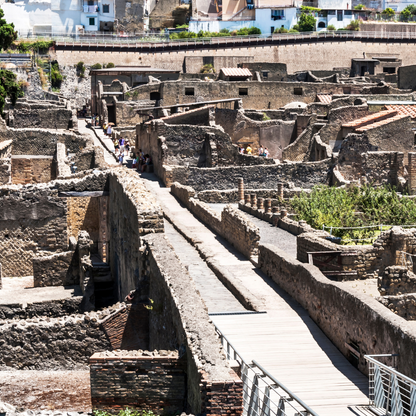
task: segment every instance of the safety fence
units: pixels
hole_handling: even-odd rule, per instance
[[[217,332],[219,336],[228,360],[233,360],[238,362],[241,370],[241,378],[243,382],[243,416],[319,416],[313,410],[265,369],[257,362],[253,360],[252,363],[247,363],[232,345],[224,334],[220,330],[214,323]]]
[[[412,416],[416,415],[416,381],[395,370],[394,367],[383,363],[379,360],[385,360],[394,361],[398,354],[382,354],[378,355],[368,355],[364,356],[369,364],[369,391],[370,407],[379,415],[402,416]]]

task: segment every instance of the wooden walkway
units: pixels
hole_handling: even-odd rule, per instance
[[[301,310],[292,314],[271,312],[266,314],[234,315],[211,316],[214,323],[225,336],[242,357],[247,364],[255,360],[278,380],[300,398],[320,416],[353,416],[361,413],[357,411],[356,406],[363,405],[368,405],[368,379],[352,366],[309,317]]]

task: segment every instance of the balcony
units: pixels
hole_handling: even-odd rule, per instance
[[[94,2],[92,5],[91,2],[86,2],[83,5],[83,13],[93,14],[97,14],[99,12],[99,8],[98,3]],[[87,4],[89,3],[91,4]]]

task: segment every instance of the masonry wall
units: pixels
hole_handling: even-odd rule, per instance
[[[65,108],[54,108],[50,104],[48,109],[39,108],[27,109],[19,109],[9,111],[8,118],[9,116],[9,126],[16,128],[27,128],[50,129],[67,129],[72,128],[72,119],[73,111]]]
[[[109,261],[113,278],[116,283],[118,300],[122,300],[131,290],[135,289],[139,281],[139,261],[141,245],[140,237],[152,232],[163,232],[163,212],[154,198],[146,188],[138,173],[128,170],[113,170],[109,176],[109,187],[110,191],[108,220],[109,224]]]
[[[163,179],[166,186],[170,186],[172,183],[177,182],[183,185],[190,186],[196,191],[211,190],[222,190],[235,188],[238,183],[238,178],[243,178],[247,189],[277,189],[278,183],[286,183],[290,182],[295,186],[309,188],[317,184],[323,184],[328,182],[328,172],[331,165],[331,161],[327,161],[303,163],[287,163],[275,165],[242,166],[207,168],[198,168],[166,167]]]
[[[11,161],[11,180],[13,184],[45,183],[50,181],[56,179],[56,167],[52,156],[40,156],[36,157],[24,156],[12,156]]]
[[[235,46],[227,45],[224,49],[215,44],[210,48],[197,48],[189,47],[184,50],[170,50],[122,52],[115,47],[111,51],[77,50],[62,50],[64,47],[57,47],[56,56],[60,64],[75,65],[81,60],[87,64],[93,64],[97,62],[116,62],[120,65],[147,65],[156,68],[183,70],[184,57],[201,58],[205,56],[222,57],[238,57],[234,62],[247,62],[247,57],[251,58],[253,62],[264,62],[266,55],[269,62],[286,63],[288,73],[305,70],[305,61],[312,70],[331,70],[335,67],[351,67],[351,57],[363,57],[363,52],[377,54],[398,55],[403,61],[403,65],[416,65],[416,58],[413,53],[414,49],[414,44],[407,41],[399,42],[393,42],[386,40],[382,42],[366,41],[344,41],[332,40],[330,41],[308,42],[284,45]],[[195,68],[198,73],[201,67],[199,62]]]
[[[96,353],[90,359],[91,397],[92,406],[94,410],[110,410],[115,411],[126,407],[144,410],[150,409],[157,414],[171,414],[177,412],[182,412],[185,407],[186,395],[186,377],[185,373],[186,361],[179,358],[177,352],[165,351],[150,352],[141,350],[132,352],[105,354]]]
[[[30,322],[17,319],[0,321],[0,341],[2,345],[0,352],[0,368],[31,369],[43,370],[72,369],[86,367],[89,357],[97,351],[102,351],[111,348],[100,325],[100,320],[104,314],[98,313],[80,315],[67,315],[62,318],[41,317]]]
[[[397,358],[397,370],[412,378],[416,378],[416,357],[412,352],[416,346],[416,330],[403,319],[397,316],[371,297],[354,291],[341,283],[329,281],[315,266],[301,263],[288,257],[286,253],[271,244],[260,245],[259,252],[259,265],[262,271],[267,275],[306,309],[312,318],[345,356],[349,357],[349,351],[346,345],[352,342],[357,345],[360,353],[358,369],[368,375],[368,368],[364,358],[364,354],[382,354],[393,352],[399,354]]]
[[[67,200],[68,212],[67,216],[68,232],[69,237],[73,236],[77,238],[79,231],[83,230],[87,231],[93,241],[98,243],[99,237],[100,218],[99,203],[99,198],[108,198],[106,197],[69,197]]]

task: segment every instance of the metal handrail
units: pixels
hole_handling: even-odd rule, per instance
[[[292,392],[280,382],[272,375],[260,365],[257,361],[253,360],[253,364],[257,367],[269,378],[275,383],[283,390],[292,398],[304,407],[304,409],[308,411],[312,416],[318,416],[318,414],[314,411],[306,404],[296,395]]]
[[[244,387],[245,395],[248,395],[248,391],[251,390],[251,396],[256,396],[259,400],[258,392],[255,391],[256,386],[258,389],[258,377],[262,378],[262,382],[266,385],[267,395],[265,392],[265,399],[262,405],[262,410],[259,415],[257,414],[256,410],[250,408],[251,400],[251,397],[247,413],[243,413],[247,416],[270,416],[272,404],[277,407],[276,416],[287,416],[287,413],[277,405],[271,401],[270,395],[270,391],[274,391],[280,398],[295,411],[295,414],[303,414],[291,403],[288,401],[294,401],[303,408],[307,415],[316,416],[320,416],[314,411],[289,389],[286,387],[273,376],[258,363],[254,359],[250,365],[243,359],[241,354],[237,351],[218,327],[215,323],[213,323],[219,336],[228,360],[235,360],[239,363],[243,374],[246,371],[251,370],[253,374],[252,386],[250,387],[247,382],[247,377],[242,376]],[[282,390],[290,397],[288,399],[281,395],[277,390],[277,388]],[[265,377],[269,378],[273,383],[269,383],[263,378]],[[262,374],[255,373],[255,369],[259,369]],[[224,346],[224,339],[226,342],[226,346]]]

